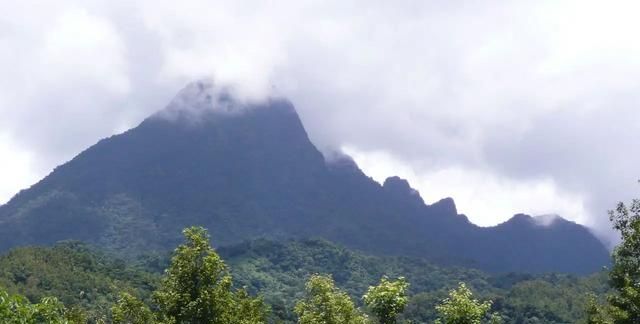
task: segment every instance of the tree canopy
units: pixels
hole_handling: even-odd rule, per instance
[[[615,209],[608,212],[614,229],[620,234],[621,241],[614,250],[612,256],[613,265],[609,273],[609,284],[616,291],[608,296],[606,305],[599,305],[593,297],[587,308],[589,324],[604,324],[608,323],[619,324],[633,324],[640,323],[640,199],[633,199],[629,205],[619,202]]]
[[[305,297],[295,305],[295,312],[299,318],[298,324],[365,324],[369,323],[367,316],[357,309],[348,295],[336,288],[333,280],[330,276],[322,275],[313,275],[307,282],[305,290]]]
[[[380,324],[395,324],[397,320],[397,316],[403,311],[408,302],[407,291],[409,284],[403,276],[391,282],[387,277],[383,277],[378,285],[370,287],[362,298],[367,306],[377,318]]]
[[[189,324],[263,323],[266,317],[265,307],[261,300],[250,297],[242,290],[234,291],[232,287],[232,278],[227,267],[221,258],[211,247],[207,231],[201,227],[190,227],[183,231],[186,242],[176,249],[170,265],[166,271],[160,287],[154,294],[154,300],[159,309],[159,317],[166,322]]]
[[[501,321],[498,315],[493,314],[489,315],[489,311],[493,302],[489,301],[481,302],[473,298],[472,292],[464,283],[460,283],[458,288],[450,292],[449,297],[444,300],[441,304],[435,307],[440,316],[436,321],[437,324],[481,324],[483,320],[488,317],[490,323],[500,323]]]

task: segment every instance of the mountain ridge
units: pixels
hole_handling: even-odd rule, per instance
[[[26,244],[51,244],[58,240],[77,239],[108,247],[125,254],[170,248],[180,240],[175,229],[197,224],[210,228],[215,244],[219,246],[256,238],[301,238],[319,236],[361,250],[378,254],[419,256],[443,263],[462,264],[490,271],[523,271],[536,272],[555,271],[585,273],[596,271],[608,262],[608,253],[602,244],[584,227],[575,223],[542,227],[524,223],[483,228],[471,223],[466,216],[458,214],[453,198],[446,198],[430,205],[424,203],[418,192],[405,180],[392,176],[381,185],[364,174],[353,160],[345,156],[326,158],[311,142],[292,103],[282,98],[270,98],[263,102],[239,102],[227,91],[214,90],[211,85],[196,82],[188,86],[163,110],[146,119],[138,127],[99,141],[28,189],[21,192],[0,208],[0,250]]]

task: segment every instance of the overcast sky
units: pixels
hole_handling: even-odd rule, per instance
[[[64,1],[0,1],[0,203],[5,202],[19,190],[27,187],[99,139],[134,126],[147,115],[163,107],[187,81],[212,76],[217,82],[234,85],[245,97],[260,98],[274,91],[293,100],[313,141],[322,149],[338,147],[351,154],[366,172],[379,181],[396,174],[409,179],[429,203],[451,195],[462,212],[479,225],[494,225],[521,211],[532,215],[553,213],[593,227],[601,234],[608,233],[607,209],[638,194],[640,154],[636,149],[640,133],[640,46],[640,1],[540,1],[371,1],[220,1],[214,0]]]

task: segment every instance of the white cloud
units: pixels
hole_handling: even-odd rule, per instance
[[[637,85],[640,81],[640,44],[634,40],[640,23],[636,17],[640,7],[635,0],[598,1],[594,0],[502,1],[295,1],[149,1],[27,1],[0,3],[0,28],[0,128],[11,136],[4,146],[17,147],[33,156],[32,173],[40,176],[101,137],[132,126],[163,105],[190,79],[205,76],[239,87],[245,95],[255,98],[275,91],[293,99],[313,140],[322,147],[350,147],[364,156],[380,150],[394,159],[383,173],[411,169],[409,176],[429,199],[450,194],[468,215],[482,224],[496,223],[519,211],[537,214],[551,212],[598,227],[604,233],[608,227],[605,212],[615,201],[635,195],[640,155],[632,150],[640,132]],[[483,188],[481,194],[469,188]]]
[[[12,142],[6,145],[21,148],[35,155],[31,171],[40,176],[46,173],[54,166],[70,158],[82,148],[91,144],[100,136],[110,135],[123,113],[120,109],[130,100],[129,59],[126,46],[111,20],[86,8],[67,3],[25,1],[15,4],[2,3],[0,10],[9,14],[0,18],[0,26],[4,27],[0,37],[0,68],[3,72],[0,76],[0,129],[11,136]]]
[[[130,86],[127,73],[126,49],[117,32],[108,20],[101,17],[89,14],[86,10],[71,8],[61,13],[44,33],[44,44],[32,63],[37,67],[32,70],[40,75],[45,86],[53,87],[70,84],[88,82],[92,83],[93,87],[101,88],[115,95],[124,95],[130,90]]]
[[[0,133],[0,162],[0,204],[5,203],[20,190],[27,188],[37,181],[37,177],[32,170],[32,155],[16,147],[10,146],[11,140],[5,135]]]
[[[492,226],[500,223],[517,213],[527,213],[534,216],[552,214],[559,214],[579,222],[585,223],[589,214],[584,205],[584,198],[569,192],[563,192],[551,178],[519,181],[493,174],[484,170],[472,170],[457,166],[448,166],[441,169],[434,169],[422,170],[395,158],[389,154],[381,151],[365,152],[349,147],[343,147],[343,151],[351,155],[365,173],[381,184],[388,177],[396,175],[410,180],[411,185],[418,190],[427,204],[433,203],[445,197],[454,197],[459,213],[466,214],[473,223],[482,226]]]

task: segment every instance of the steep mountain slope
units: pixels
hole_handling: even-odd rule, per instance
[[[225,245],[256,237],[281,238],[318,236],[376,254],[408,255],[425,257],[438,262],[470,265],[493,271],[561,271],[583,273],[596,271],[608,262],[608,253],[601,243],[582,226],[560,219],[544,227],[528,216],[519,216],[497,227],[479,228],[457,213],[453,199],[446,199],[427,206],[406,181],[395,177],[387,179],[382,186],[363,174],[348,157],[337,158],[328,163],[310,141],[291,103],[282,99],[273,99],[257,104],[242,103],[206,82],[197,82],[184,89],[166,109],[147,119],[134,129],[101,141],[58,168],[33,187],[21,192],[0,209],[0,249],[26,244],[47,244],[66,239],[84,240],[129,254],[152,249],[163,250],[177,245],[179,228],[197,224],[209,228],[216,246]]]

